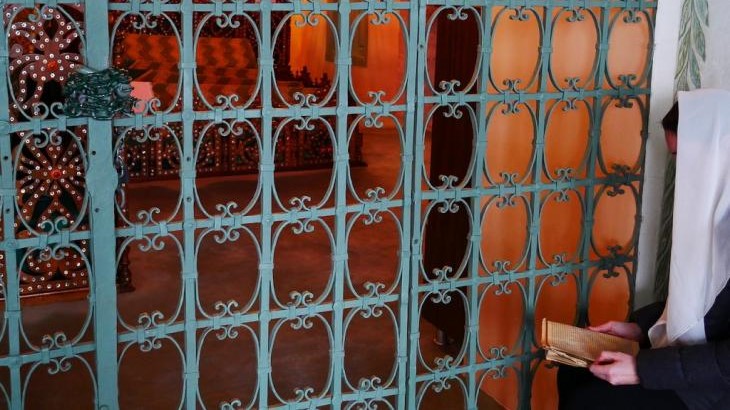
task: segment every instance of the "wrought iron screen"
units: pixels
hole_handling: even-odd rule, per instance
[[[5,0],[3,6],[0,66],[6,74],[0,92],[0,195],[2,199],[3,315],[0,358],[0,396],[8,408],[61,408],[71,400],[91,408],[479,408],[489,395],[511,408],[541,408],[550,401],[550,368],[540,360],[536,321],[547,315],[582,323],[602,317],[601,307],[631,306],[634,280],[656,1],[643,0],[452,0],[323,2],[319,1],[158,0],[66,1]],[[65,115],[61,95],[68,75],[83,66],[99,71],[113,65],[125,67],[137,81],[152,84],[154,97],[140,103],[136,112],[107,120]],[[368,78],[402,77],[388,90],[355,77],[351,49],[357,32],[373,35],[386,24],[394,28],[404,56],[388,72],[369,71]],[[323,30],[336,46],[332,71],[324,75],[290,67],[288,38],[295,30]],[[360,156],[384,128],[394,141],[388,154],[397,169],[387,184],[366,184],[359,179]],[[378,237],[377,230],[391,232],[385,250],[396,256],[391,272],[368,272],[381,256],[353,236]],[[369,327],[390,344],[388,370],[375,375],[362,371],[380,339],[365,339],[360,329]],[[210,176],[220,169],[246,174],[236,189],[205,198]],[[129,252],[138,285],[135,292],[117,295],[117,273]],[[319,168],[302,179],[325,181],[313,195],[278,170]],[[124,175],[158,175],[139,164],[166,171],[166,183],[138,189]],[[65,302],[24,297],[36,291],[59,295],[62,289],[85,289],[84,299]],[[430,347],[434,330],[458,324],[451,351]],[[300,274],[297,264],[314,263],[324,279],[292,285],[282,279]],[[249,283],[210,270],[236,255],[248,258],[232,269]],[[453,78],[438,53],[458,50],[463,63]],[[315,378],[294,385],[280,380],[318,366],[324,370]],[[615,282],[626,299],[617,302],[594,296]],[[244,384],[222,392],[209,388],[241,376]],[[381,43],[357,41],[371,48],[364,64],[370,64]],[[306,254],[315,243],[329,256],[318,260]],[[146,44],[130,59],[129,39]],[[166,188],[175,194],[163,204],[154,199]],[[293,356],[284,353],[294,345],[301,349]],[[446,406],[436,396],[449,394]]]

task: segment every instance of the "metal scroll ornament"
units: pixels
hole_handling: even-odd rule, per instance
[[[110,68],[96,72],[87,68],[83,68],[69,77],[64,90],[65,99],[65,114],[71,117],[85,116],[100,120],[110,120],[117,114],[132,114],[134,103],[138,100],[131,96],[132,88],[130,84],[131,78],[125,71]]]

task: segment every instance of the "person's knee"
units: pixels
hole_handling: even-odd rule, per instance
[[[593,389],[585,385],[581,385],[571,388],[566,388],[559,392],[558,410],[595,410],[600,402],[600,399],[597,400],[596,393]]]
[[[591,381],[595,378],[587,369],[561,365],[558,367],[557,380],[559,389],[563,388],[572,390],[581,385]]]
[[[559,398],[559,410],[577,410],[592,409],[591,405],[595,403],[592,396],[586,386],[591,384],[595,379],[593,375],[586,369],[567,366],[559,366],[557,377],[557,381]]]

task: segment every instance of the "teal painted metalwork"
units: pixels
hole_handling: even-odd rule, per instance
[[[575,276],[579,290],[579,311],[575,322],[586,323],[590,291],[598,275],[616,276],[615,270],[622,270],[632,290],[638,229],[628,249],[597,249],[592,237],[594,213],[601,196],[623,195],[630,190],[640,210],[641,168],[611,168],[606,165],[599,142],[603,114],[612,103],[625,108],[637,103],[645,122],[649,112],[640,97],[649,93],[635,84],[645,84],[651,68],[648,63],[643,72],[620,77],[620,84],[608,75],[607,60],[610,34],[619,18],[627,22],[648,24],[650,33],[653,28],[652,4],[629,2],[594,2],[579,6],[574,2],[537,2],[519,6],[512,2],[489,2],[508,6],[493,17],[491,10],[478,9],[479,4],[427,2],[436,6],[436,10],[446,10],[456,18],[472,12],[480,17],[482,40],[482,81],[491,83],[489,88],[480,83],[475,93],[458,92],[448,87],[435,89],[423,71],[425,56],[419,55],[418,114],[414,186],[419,187],[428,177],[424,164],[424,141],[429,110],[423,103],[449,107],[452,113],[459,108],[469,109],[465,103],[479,103],[486,117],[479,116],[474,144],[477,155],[465,181],[457,183],[455,178],[442,178],[443,186],[427,185],[429,189],[414,191],[415,202],[444,208],[445,212],[456,213],[459,207],[469,206],[471,229],[468,274],[453,266],[453,275],[437,275],[436,279],[429,279],[421,266],[422,255],[415,251],[411,263],[411,284],[418,292],[411,301],[411,319],[420,317],[421,303],[427,298],[445,303],[457,297],[467,301],[466,347],[457,357],[440,359],[430,368],[420,353],[418,341],[421,337],[418,320],[411,320],[409,392],[408,408],[418,408],[429,389],[457,388],[464,390],[464,408],[476,408],[477,395],[488,379],[505,377],[511,370],[519,375],[519,408],[531,407],[532,381],[539,365],[533,324],[537,300],[543,285],[560,285],[569,276]],[[495,111],[485,109],[489,102],[495,102],[507,112],[529,111],[534,121],[534,150],[529,173],[520,180],[507,174],[501,182],[489,174],[482,152],[487,148],[486,127]],[[479,261],[480,230],[483,226],[483,201],[498,197],[506,207],[521,200],[529,204],[529,235],[526,250],[527,268],[508,268],[507,261],[495,264],[495,270]],[[494,28],[507,12],[512,19],[537,21],[541,36],[541,58],[533,76],[524,87],[514,80],[506,80],[504,86],[497,85],[488,64],[491,57]],[[559,103],[566,109],[575,109],[575,104],[585,104],[591,114],[590,146],[585,163],[585,177],[573,177],[573,170],[565,169],[546,183],[543,169],[547,173],[544,150],[546,127],[552,112]],[[591,87],[578,87],[576,79],[567,79],[567,86],[557,82],[553,75],[550,60],[554,20],[567,17],[575,21],[590,17],[595,23],[599,43]],[[583,217],[580,253],[577,260],[546,260],[540,248],[540,225],[544,204],[551,199],[566,201],[569,192],[575,193],[581,202]],[[511,346],[481,346],[478,337],[480,309],[487,291],[496,287],[499,292],[509,292],[510,285],[523,292],[524,324],[517,350]],[[429,216],[428,211],[421,213],[422,207],[415,206],[414,244],[420,244],[420,233]],[[420,16],[419,42],[423,48],[429,37],[430,24],[423,7]],[[536,83],[536,91],[527,91]],[[641,139],[647,140],[644,128]],[[425,367],[428,371],[419,370],[418,365]],[[467,182],[469,187],[458,186]]]
[[[178,408],[206,408],[199,385],[201,356],[211,334],[222,340],[251,336],[256,353],[257,384],[252,397],[229,397],[218,408],[419,408],[429,393],[460,389],[465,409],[477,409],[480,395],[489,380],[516,374],[519,386],[518,407],[529,408],[533,381],[540,363],[534,325],[536,304],[543,289],[576,278],[579,307],[576,322],[586,323],[590,293],[597,278],[622,276],[633,287],[638,226],[627,249],[597,247],[592,234],[595,211],[602,198],[630,194],[640,210],[645,126],[637,165],[614,166],[607,163],[600,140],[602,122],[607,109],[637,107],[646,126],[649,62],[641,72],[614,76],[608,65],[609,40],[616,24],[645,24],[652,33],[656,2],[641,0],[452,0],[319,2],[246,2],[242,0],[52,1],[45,5],[20,0],[4,2],[3,39],[0,43],[0,67],[8,73],[10,27],[24,9],[37,19],[49,18],[54,10],[83,9],[85,23],[63,14],[84,41],[84,64],[97,70],[107,69],[122,19],[133,19],[141,28],[167,23],[179,49],[177,94],[167,108],[159,100],[148,102],[141,113],[115,117],[112,121],[65,117],[60,106],[23,108],[9,74],[0,90],[0,193],[3,216],[2,248],[6,267],[5,312],[1,336],[9,347],[0,364],[9,373],[9,385],[0,385],[10,409],[24,408],[24,396],[37,368],[66,373],[72,367],[90,373],[98,408],[119,408],[119,371],[133,348],[149,353],[168,346],[180,357],[183,388]],[[77,250],[91,271],[88,316],[78,335],[55,334],[35,345],[23,329],[18,267],[36,250],[58,259],[67,250]],[[74,143],[82,153],[87,190],[82,213],[76,221],[52,220],[44,231],[28,225],[29,236],[17,237],[16,220],[24,225],[17,202],[16,179],[21,150],[13,139],[40,147]],[[259,157],[259,184],[250,204],[220,203],[214,211],[203,206],[195,173],[207,129],[217,129],[227,136],[243,125],[255,131]],[[152,141],[167,132],[180,161],[179,198],[167,216],[158,207],[127,216],[113,161],[129,140]],[[258,46],[258,78],[250,99],[223,96],[206,100],[198,81],[197,45],[202,37],[196,15],[223,30],[251,23]],[[318,97],[300,92],[287,101],[276,78],[274,52],[278,37],[294,15],[306,26],[326,25],[337,47],[332,91]],[[118,312],[114,272],[123,250],[133,246],[151,255],[166,247],[179,256],[181,291],[178,304],[168,317],[156,309],[129,320]],[[285,126],[307,131],[316,124],[326,129],[333,146],[333,173],[323,199],[316,204],[307,196],[286,198],[276,189],[275,157]],[[383,25],[390,19],[397,21],[406,46],[405,79],[395,97],[376,92],[367,100],[354,94],[351,51],[355,31],[360,24]],[[259,279],[250,302],[218,300],[212,311],[200,301],[198,272],[201,243],[209,235],[219,244],[232,244],[242,237],[250,238],[256,249]],[[303,385],[293,392],[279,391],[272,373],[272,355],[285,327],[301,332],[315,325],[326,329],[331,363],[324,389]],[[379,187],[368,190],[363,199],[353,187],[348,151],[355,127],[381,128],[385,120],[395,122],[401,148],[401,173],[393,193]],[[274,286],[276,244],[284,234],[292,234],[304,242],[312,232],[323,232],[330,243],[332,270],[325,290],[316,295],[307,288],[290,293],[286,300]],[[427,71],[429,40],[439,14],[477,25],[481,38],[471,83],[462,87],[456,81],[434,84]],[[349,244],[355,223],[377,224],[387,219],[395,222],[399,237],[399,271],[392,285],[368,282],[361,289],[354,285],[349,265]],[[396,342],[393,372],[384,380],[377,377],[352,380],[347,371],[345,349],[354,318],[386,317],[392,324]],[[445,174],[435,186],[426,165],[428,127],[437,111],[473,123],[472,154],[465,179]],[[489,126],[497,114],[514,115],[527,112],[533,127],[533,152],[526,175],[508,174],[492,175],[488,167]],[[492,69],[496,26],[506,19],[531,22],[541,35],[538,62],[529,80],[498,79]],[[590,80],[556,78],[551,64],[557,20],[591,21],[596,29],[597,52]],[[580,169],[549,170],[545,150],[547,129],[554,112],[585,107],[590,119],[590,142]],[[461,298],[466,310],[464,345],[458,355],[427,359],[421,350],[421,312],[425,302],[445,303]],[[523,261],[513,266],[504,260],[487,267],[482,250],[485,215],[494,207],[524,206],[528,223]],[[464,210],[469,218],[468,248],[461,264],[426,272],[423,261],[425,224],[436,213],[455,215]],[[514,293],[521,294],[524,326],[514,346],[483,346],[480,337],[480,315],[487,293]],[[543,253],[540,228],[546,202],[579,200],[582,213],[579,253],[572,258]],[[274,13],[286,13],[284,20],[273,19]],[[82,241],[90,241],[90,250],[81,249]],[[110,28],[109,13],[118,13]],[[206,124],[201,134],[195,125]],[[91,225],[81,223],[87,214]],[[179,135],[171,125],[181,125]]]
[[[90,198],[91,212],[91,268],[89,276],[91,280],[89,300],[94,310],[94,337],[95,345],[97,397],[96,407],[112,409],[117,408],[118,385],[117,368],[117,320],[116,309],[112,308],[117,305],[116,286],[115,193],[118,180],[115,168],[111,121],[105,121],[89,118],[88,137],[89,166],[86,175],[86,184]],[[96,33],[90,40],[87,36],[86,65],[93,70],[104,70],[108,68],[110,51],[110,45],[107,19],[108,9],[106,2],[89,2],[85,7],[86,29],[88,33]]]
[[[273,289],[273,224],[272,218],[274,199],[274,152],[272,98],[273,64],[273,54],[270,36],[261,35],[259,64],[262,81],[262,90],[261,130],[262,145],[260,173],[262,189],[261,258],[259,272],[261,279],[261,293],[259,314],[258,377],[259,384],[258,393],[258,408],[268,408],[270,375],[272,368],[270,352],[272,351],[270,338],[271,314],[271,298],[266,289]],[[261,9],[261,33],[271,33],[271,4],[263,3]]]
[[[17,269],[17,254],[13,251],[17,246],[15,235],[15,207],[16,189],[10,137],[11,132],[9,107],[10,101],[7,85],[0,86],[0,176],[2,197],[3,243],[5,251],[4,255],[7,281],[3,290],[3,295],[5,299],[5,308],[2,332],[3,339],[7,339],[9,360],[7,362],[10,378],[10,386],[2,386],[2,391],[9,408],[14,410],[22,408],[20,365],[20,341],[18,336],[20,327],[19,277]],[[8,71],[9,53],[7,36],[3,36],[0,42],[0,67],[4,73]],[[7,32],[7,25],[4,19],[0,22],[3,34]]]

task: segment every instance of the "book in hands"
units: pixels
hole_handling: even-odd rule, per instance
[[[542,333],[541,344],[546,353],[546,359],[555,362],[577,367],[588,367],[595,362],[603,351],[623,352],[635,356],[639,349],[639,344],[635,341],[616,336],[589,330],[565,324],[550,321],[544,318],[542,325]]]

